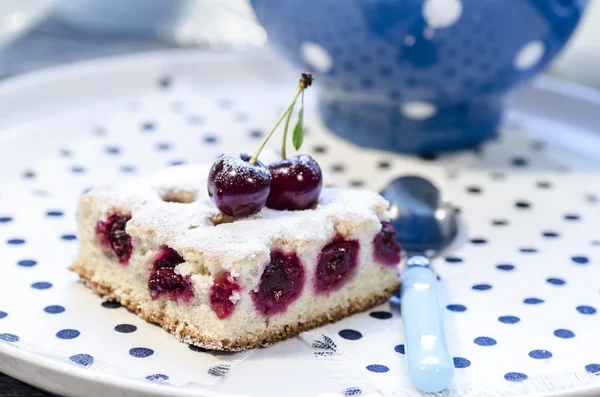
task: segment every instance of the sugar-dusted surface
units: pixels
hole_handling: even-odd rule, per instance
[[[256,214],[263,208],[267,200],[272,179],[269,170],[258,158],[254,164],[250,164],[253,158],[251,154],[245,153],[231,152],[220,155],[212,165],[208,178],[208,194],[220,211],[227,215],[237,218],[245,217]]]
[[[375,261],[373,243],[387,217],[388,202],[378,194],[364,189],[327,187],[323,189],[317,207],[303,211],[278,211],[266,208],[248,218],[232,219],[220,214],[202,187],[206,182],[206,171],[209,165],[179,166],[152,176],[91,190],[81,198],[79,209],[79,254],[73,269],[95,290],[117,299],[147,320],[158,323],[181,339],[207,348],[236,350],[268,344],[376,304],[394,291],[398,285],[396,268],[383,266]],[[331,240],[341,238],[356,241],[361,247],[357,270],[335,291],[314,291],[319,253]],[[287,305],[271,310],[255,299],[259,294],[262,274],[276,251],[286,255],[294,255],[303,275]],[[119,264],[99,246],[94,225],[123,212],[131,216],[125,229],[133,242],[133,252],[126,266]],[[215,281],[226,271],[240,286],[235,298],[235,309],[223,319],[212,310],[211,293]],[[174,250],[185,260],[174,269],[162,269],[150,274],[157,259],[164,255],[165,247]],[[177,297],[161,292],[159,272],[161,276],[178,279],[185,297]],[[148,277],[152,280],[152,295],[148,290]]]

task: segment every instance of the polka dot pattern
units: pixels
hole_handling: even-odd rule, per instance
[[[466,368],[470,366],[471,366],[471,362],[467,359],[462,357],[454,357],[453,360],[455,368]]]
[[[519,247],[519,252],[527,254],[534,254],[538,252],[538,250],[537,248],[527,247],[521,247],[520,249]]]
[[[540,360],[543,359],[548,359],[552,357],[552,353],[546,350],[533,350],[529,352],[529,356],[532,358]]]
[[[507,271],[511,271],[515,269],[515,266],[511,264],[500,264],[496,266],[498,270]]]
[[[552,278],[547,278],[546,281],[550,284],[557,286],[562,286],[566,284],[566,281],[560,278],[550,277]]]
[[[504,375],[504,379],[511,382],[522,382],[528,379],[528,377],[526,374],[518,372],[509,372]]]
[[[475,338],[473,342],[477,345],[482,346],[493,346],[497,344],[496,340],[492,338],[483,336],[481,337],[479,337]]]
[[[348,329],[344,329],[340,331],[339,332],[339,336],[347,340],[357,340],[362,338],[363,336],[361,333],[355,330]]]
[[[115,331],[119,332],[120,333],[132,333],[136,331],[137,329],[138,328],[134,325],[128,324],[120,324],[114,327]]]
[[[472,244],[481,245],[486,244],[487,242],[487,240],[482,238],[475,238],[470,240]]]
[[[154,350],[147,348],[141,347],[137,347],[129,350],[129,354],[133,357],[138,358],[146,358],[151,356],[154,354]]]
[[[368,371],[375,373],[384,373],[389,372],[389,368],[387,366],[379,364],[371,364],[366,367]]]
[[[57,210],[51,210],[46,212],[46,216],[51,217],[61,217],[65,214],[61,211]]]
[[[392,313],[387,311],[378,311],[374,312],[371,312],[370,315],[373,318],[384,320],[392,318]]]
[[[523,302],[526,304],[531,305],[536,305],[544,303],[544,300],[539,298],[533,297],[529,298],[525,298]]]
[[[65,329],[57,332],[56,335],[57,338],[65,340],[75,339],[76,338],[80,335],[80,331],[73,329]]]
[[[581,183],[577,164],[558,149],[504,126],[499,140],[460,154],[424,153],[412,157],[372,151],[359,152],[330,138],[315,121],[316,111],[307,108],[305,121],[310,127],[303,151],[314,156],[340,185],[379,189],[402,170],[416,170],[436,182],[457,208],[468,227],[467,241],[434,260],[434,268],[449,290],[443,301],[445,315],[458,326],[452,351],[456,373],[469,377],[476,371],[489,374],[491,380],[518,385],[546,370],[600,374],[597,357],[583,356],[577,368],[569,368],[562,358],[565,351],[582,351],[589,342],[587,332],[597,319],[598,285],[585,290],[586,280],[597,280],[600,236],[590,225],[597,225],[598,191],[593,185]],[[0,293],[0,340],[21,347],[35,342],[27,337],[35,333],[74,365],[102,370],[104,364],[132,367],[140,379],[174,385],[197,377],[223,378],[236,369],[224,362],[230,356],[200,347],[181,345],[167,335],[160,342],[148,336],[164,332],[147,324],[115,302],[103,302],[74,280],[66,268],[77,249],[74,203],[81,193],[108,180],[134,180],[136,174],[145,175],[164,167],[213,159],[224,150],[256,147],[285,102],[283,95],[276,104],[270,97],[261,98],[259,107],[234,90],[208,98],[200,89],[186,96],[179,76],[170,76],[163,86],[158,75],[151,82],[157,93],[128,99],[104,119],[101,112],[77,114],[82,121],[68,126],[84,135],[81,139],[48,143],[48,155],[22,161],[11,172],[31,212],[30,216],[0,192],[0,257],[16,291],[29,300],[22,308]],[[361,371],[374,378],[405,379],[398,374],[406,355],[401,329],[401,313],[386,304],[324,328],[336,347],[323,352],[369,351],[358,359]],[[393,65],[378,65],[378,51],[399,57],[398,48],[387,47],[333,64],[330,73],[355,73],[364,61],[372,66],[374,75],[353,80],[347,76],[355,93],[363,87],[378,88],[379,70],[390,81],[397,79],[406,85],[406,90],[387,90],[381,94],[401,105],[407,90],[420,90],[426,82],[419,78],[397,76]],[[451,79],[459,79],[460,67],[495,68],[490,59],[485,66],[455,50],[456,65],[440,73]],[[336,392],[349,397],[368,393],[359,381],[339,386]],[[39,324],[39,330],[25,330],[19,325],[26,318]],[[475,33],[459,32],[473,47],[480,45]],[[423,118],[432,107],[408,107],[410,111]],[[478,84],[475,78],[473,82],[457,81],[458,87]],[[337,61],[334,47],[325,49]],[[550,312],[556,321],[545,322]],[[434,31],[436,41],[443,32]],[[511,362],[506,366],[496,366],[500,362]],[[534,329],[540,337],[531,338]]]
[[[146,376],[146,379],[150,381],[160,382],[169,380],[169,376],[162,374],[154,374]]]
[[[362,390],[360,388],[356,387],[348,387],[350,388],[346,388],[343,392],[344,397],[358,396],[362,394]]]
[[[36,265],[37,265],[37,261],[30,259],[24,259],[17,262],[18,266],[25,267],[32,267]]]
[[[459,304],[452,304],[447,306],[447,309],[454,312],[463,312],[467,310],[466,306]]]
[[[565,339],[569,339],[575,337],[575,334],[571,331],[567,329],[558,329],[554,331],[554,335],[557,337]]]
[[[92,365],[94,363],[95,359],[91,355],[87,354],[77,354],[70,357],[69,358],[72,362],[80,366],[84,367],[88,367]]]
[[[121,307],[121,305],[119,302],[113,301],[106,301],[102,303],[102,307],[109,309],[116,309]]]
[[[52,288],[53,285],[51,283],[47,282],[36,282],[32,284],[31,283],[31,287],[38,290],[44,290]]]
[[[585,305],[581,305],[576,308],[579,313],[586,315],[592,315],[596,313],[596,309],[593,307]]]
[[[472,289],[478,291],[487,291],[493,288],[492,287],[492,286],[488,284],[477,284],[473,286]]]
[[[600,373],[600,364],[592,363],[594,364],[589,364],[585,366],[585,370],[590,373],[594,375],[599,375]]]
[[[520,320],[520,318],[515,316],[501,316],[497,319],[502,323],[507,324],[515,324],[519,322]]]
[[[46,306],[43,311],[49,314],[59,314],[64,312],[65,310],[66,309],[62,306],[58,305],[49,305],[51,306]]]
[[[21,339],[16,335],[8,333],[0,333],[0,341],[10,342],[12,343],[17,342]]]
[[[574,256],[571,258],[574,263],[582,265],[587,264],[588,264],[589,260],[587,257],[583,256]]]

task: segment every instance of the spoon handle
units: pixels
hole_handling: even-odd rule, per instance
[[[418,257],[417,265],[410,266],[412,257],[408,259],[409,266],[402,274],[402,293],[401,304],[402,316],[405,334],[405,349],[407,364],[408,376],[415,387],[424,392],[439,392],[449,387],[452,381],[454,370],[453,360],[450,356],[448,350],[443,316],[438,299],[437,286],[437,276],[428,268],[429,262],[425,257]]]

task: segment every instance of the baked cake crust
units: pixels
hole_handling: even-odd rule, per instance
[[[205,187],[209,164],[174,167],[153,176],[93,189],[80,198],[78,213],[79,254],[71,268],[97,294],[117,301],[147,321],[158,324],[184,342],[214,350],[242,350],[271,344],[327,323],[336,321],[380,304],[397,292],[399,285],[397,258],[387,262],[376,255],[378,244],[390,244],[394,237],[387,232],[388,204],[379,194],[361,189],[337,189],[327,180],[315,209],[300,211],[277,211],[266,208],[254,216],[236,220],[221,214],[208,198]],[[286,294],[283,305],[279,305],[281,295],[274,298],[277,303],[264,305],[265,290],[269,294]],[[330,262],[342,254],[344,263]],[[289,284],[268,285],[273,280]]]
[[[94,279],[94,272],[90,270],[82,263],[75,263],[70,269],[77,273],[86,285],[99,295],[107,299],[116,301],[146,321],[157,324],[183,342],[212,350],[237,351],[266,346],[298,335],[303,332],[313,329],[326,324],[335,322],[352,315],[368,310],[385,302],[399,291],[400,281],[391,287],[383,288],[380,294],[375,294],[365,299],[346,301],[344,305],[339,305],[331,310],[326,314],[311,319],[305,322],[299,322],[277,327],[271,327],[261,334],[251,338],[240,338],[226,345],[222,339],[209,338],[195,331],[186,325],[180,328],[178,319],[167,319],[163,311],[143,310],[141,302],[137,301],[127,290],[123,290],[118,286],[113,286]]]

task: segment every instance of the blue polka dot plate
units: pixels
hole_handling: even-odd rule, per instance
[[[105,302],[83,286],[68,269],[76,251],[75,214],[78,197],[90,187],[117,179],[125,179],[185,163],[210,161],[223,151],[255,147],[283,106],[297,75],[267,54],[200,54],[184,50],[86,62],[27,75],[0,84],[0,261],[0,371],[59,395],[114,396],[419,396],[406,377],[404,341],[400,314],[388,304],[264,349],[246,353],[220,354],[180,343],[164,331],[145,322],[112,302]],[[331,134],[317,118],[315,95],[307,95],[305,149],[342,185],[381,189],[390,179],[403,174],[420,174],[434,181],[459,210],[465,227],[459,242],[446,255],[433,260],[440,280],[450,348],[456,370],[455,381],[447,396],[506,396],[510,395],[579,396],[600,394],[600,345],[596,340],[600,327],[600,231],[600,136],[595,130],[600,121],[600,93],[559,81],[542,79],[516,97],[498,140],[467,152],[411,157],[357,147]]]

